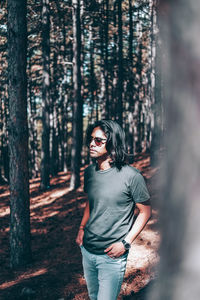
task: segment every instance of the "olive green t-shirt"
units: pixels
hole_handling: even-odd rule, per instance
[[[105,249],[114,242],[122,241],[126,236],[130,230],[133,224],[135,203],[147,201],[150,197],[143,177],[137,169],[128,165],[123,166],[119,171],[115,166],[104,171],[96,170],[96,166],[93,164],[86,168],[84,175],[84,190],[88,195],[90,211],[90,216],[85,228],[83,243],[84,247],[89,251],[95,254],[103,254]]]

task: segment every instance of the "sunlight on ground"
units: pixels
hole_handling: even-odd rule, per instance
[[[9,281],[4,283],[0,285],[0,289],[2,290],[8,288],[21,282],[25,280],[29,279],[33,277],[39,276],[44,274],[47,273],[47,269],[46,268],[42,268],[44,269],[41,269],[32,273],[27,273],[26,275],[26,273],[21,275],[15,280]]]
[[[0,195],[0,197],[8,197],[10,194],[10,192],[6,190],[5,192]]]
[[[10,208],[8,207],[5,208],[4,206],[1,210],[0,208],[0,217],[3,217],[10,214]]]
[[[133,243],[129,252],[126,271],[122,287],[121,294],[122,295],[130,294],[132,291],[137,292],[151,281],[157,277],[157,271],[156,269],[158,265],[159,261],[159,257],[158,250],[160,242],[160,232],[154,228],[152,231],[152,225],[157,224],[157,211],[153,209],[152,217],[144,229]]]
[[[41,206],[52,204],[54,201],[63,196],[69,193],[69,188],[68,188],[63,189],[62,187],[62,189],[54,191],[50,191],[43,193],[43,194],[36,197],[32,197],[31,200],[32,204],[30,206],[31,209],[33,209],[37,208]],[[42,198],[42,202],[41,200]]]
[[[0,286],[0,290],[5,293],[18,293],[20,288],[29,280],[31,288],[35,289],[35,282],[37,282],[37,294],[43,291],[43,281],[51,288],[56,277],[62,282],[63,280],[61,295],[65,291],[67,299],[87,299],[86,284],[80,264],[81,260],[80,253],[74,249],[74,245],[71,240],[75,240],[76,232],[85,204],[85,195],[82,190],[83,186],[83,174],[81,174],[81,186],[76,192],[69,189],[69,173],[63,173],[51,179],[51,187],[46,191],[42,192],[40,189],[40,178],[31,180],[30,191],[31,227],[31,231],[33,235],[33,252],[36,257],[41,256],[41,261],[35,262],[27,272],[21,273],[10,274],[7,268],[8,260],[8,253],[7,249],[8,241],[8,218],[4,221],[2,250],[4,255],[3,259],[7,259],[4,265],[4,281],[2,280]],[[144,230],[133,244],[128,257],[127,268],[121,293],[122,300],[125,295],[131,295],[132,291],[136,292],[143,287],[156,276],[156,266],[159,261],[157,251],[160,239],[157,225],[156,224],[159,218],[157,210],[153,209],[152,216]],[[152,199],[158,194],[154,182],[156,179],[153,175],[157,172],[157,168],[151,168],[149,164],[149,158],[144,156],[143,162],[137,160],[133,165],[142,172],[148,180],[147,184],[151,187]],[[0,217],[4,217],[9,215],[10,211],[9,207],[8,186],[6,186],[6,190],[1,188],[0,192],[4,192],[0,206]],[[51,266],[51,273],[47,279],[46,274],[50,271],[49,266]],[[56,290],[52,292],[58,295]],[[51,249],[51,251],[46,251],[46,249]],[[153,182],[151,181],[151,177],[153,177]],[[59,299],[57,296],[53,299]],[[7,194],[7,198],[3,198]]]
[[[61,197],[62,197],[70,192],[70,191],[69,187],[65,188],[61,187],[59,189],[55,187],[55,189],[46,191],[34,197],[30,197],[30,209],[32,210],[39,207],[52,204],[54,201]],[[31,193],[39,189],[40,184],[40,180],[38,178],[36,179],[31,180],[30,189]],[[0,210],[0,217],[4,217],[10,214],[10,210],[9,203],[8,204],[3,206]],[[62,176],[60,176],[58,180],[59,182],[57,183],[63,183],[67,182],[68,179],[69,181],[69,176],[66,174]],[[10,195],[9,191],[5,191],[4,193],[0,195],[0,199],[2,197],[7,197]],[[51,183],[55,185],[55,179],[50,180],[52,181]],[[52,211],[51,215],[52,217],[52,214],[55,215]]]

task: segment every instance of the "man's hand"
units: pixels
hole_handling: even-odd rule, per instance
[[[79,229],[76,239],[76,242],[80,247],[83,243],[84,230],[83,229]]]
[[[125,251],[126,251],[122,242],[119,242],[115,243],[109,246],[104,252],[109,256],[112,258],[116,258],[119,257],[125,253]]]

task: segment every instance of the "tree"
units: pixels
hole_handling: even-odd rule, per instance
[[[160,1],[159,12],[160,26],[162,41],[162,62],[161,66],[164,90],[165,124],[166,129],[165,138],[165,145],[166,149],[165,158],[165,167],[162,173],[162,194],[160,208],[161,231],[162,239],[160,251],[161,255],[160,272],[158,283],[152,293],[151,299],[174,300],[199,299],[200,292],[199,279],[200,273],[199,254],[200,250],[199,219],[200,204],[199,200],[200,190],[200,175],[199,171],[200,167],[199,153],[200,145],[200,129],[199,90],[200,71],[199,67],[200,57],[200,45],[196,35],[200,26],[199,11],[200,13],[200,4],[199,0],[189,1],[185,0],[181,1],[165,1]]]
[[[42,47],[43,69],[43,74],[42,97],[42,123],[43,127],[42,134],[42,147],[41,170],[41,188],[46,190],[49,186],[50,182],[50,31],[49,0],[43,0],[42,13]]]
[[[120,125],[122,125],[123,121],[123,42],[122,23],[122,0],[118,0],[118,24],[118,75],[117,92],[118,90],[117,97],[117,119]]]
[[[109,83],[108,74],[109,70],[108,63],[109,62],[108,57],[109,52],[108,50],[109,30],[109,0],[107,0],[102,2],[102,10],[99,22],[100,22],[100,33],[101,53],[101,100],[104,104],[104,109],[102,114],[104,119],[109,119],[110,117],[110,109],[109,92],[108,87],[109,89]]]
[[[10,220],[10,242],[11,258],[10,262],[12,268],[22,267],[31,261],[30,223],[29,200],[29,182],[28,159],[28,136],[27,113],[27,89],[26,66],[27,38],[26,11],[26,0],[8,0],[8,54],[9,102],[9,142],[10,164],[10,207],[11,211]]]
[[[81,64],[80,58],[81,50],[81,34],[80,11],[80,0],[72,0],[73,10],[73,55],[74,53],[73,62],[73,87],[74,91],[73,96],[73,108],[72,131],[72,138],[71,161],[71,175],[70,188],[74,189],[80,186],[80,170],[81,160],[82,138],[82,126],[83,128],[82,119],[83,105],[82,101],[81,92],[81,72],[80,68]]]
[[[133,86],[134,81],[133,72],[133,13],[132,0],[129,0],[129,38],[128,43],[129,41],[128,56],[128,60],[129,62],[128,67],[129,77],[127,85],[127,92],[129,108],[128,119],[128,126],[127,130],[128,134],[128,143],[129,153],[133,155],[134,151],[134,137],[133,118],[134,99],[133,96]],[[133,163],[133,156],[129,159],[129,163]]]

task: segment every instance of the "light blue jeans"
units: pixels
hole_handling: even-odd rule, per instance
[[[128,253],[125,254],[118,258],[110,258],[107,254],[99,255],[93,254],[89,252],[82,246],[81,247],[84,276],[86,280],[88,292],[89,296],[91,300],[116,300],[121,288],[126,267]]]

